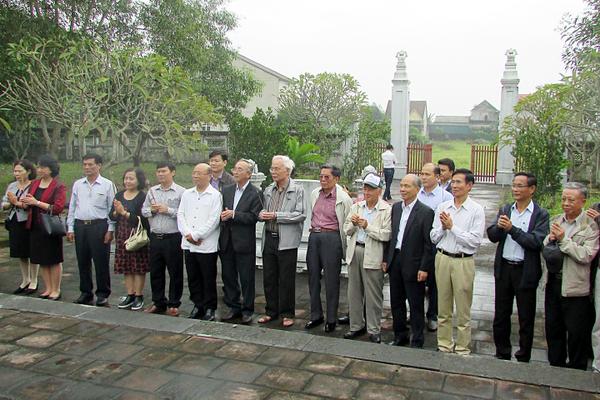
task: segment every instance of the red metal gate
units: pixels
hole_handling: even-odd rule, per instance
[[[432,162],[432,144],[427,144],[409,143],[407,150],[407,174],[419,174],[423,165]]]
[[[498,154],[498,149],[497,145],[477,145],[473,144],[471,147],[471,171],[474,173],[476,182],[487,183],[496,183],[497,158]]]

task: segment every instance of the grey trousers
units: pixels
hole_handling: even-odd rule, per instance
[[[312,232],[309,237],[307,253],[306,259],[309,277],[310,309],[310,320],[316,320],[323,317],[323,311],[320,294],[321,288],[321,271],[324,271],[326,295],[327,323],[335,323],[337,320],[337,315],[339,300],[340,276],[342,255],[342,245],[339,232]]]
[[[356,246],[354,256],[352,261],[348,268],[348,294],[350,325],[350,331],[357,331],[365,327],[365,322],[363,311],[366,311],[366,325],[368,333],[373,334],[380,333],[380,325],[382,314],[384,275],[382,269],[363,269],[364,247]]]

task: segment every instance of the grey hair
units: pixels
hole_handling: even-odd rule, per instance
[[[576,190],[585,198],[583,199],[587,199],[588,195],[588,191],[587,187],[583,184],[578,182],[568,182],[564,185],[564,189],[569,189]]]
[[[251,174],[253,173],[253,171],[255,164],[253,160],[243,158],[237,161],[240,162],[244,163],[247,167],[247,172]]]
[[[288,171],[290,173],[292,172],[295,167],[295,165],[294,161],[289,158],[288,156],[282,155],[276,155],[271,159],[274,160],[278,159],[282,161],[285,167]]]
[[[413,183],[417,188],[421,189],[422,187],[422,181],[419,177],[418,175],[414,174],[409,174],[405,176],[411,176],[413,179]]]

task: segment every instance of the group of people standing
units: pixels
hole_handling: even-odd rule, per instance
[[[116,239],[114,273],[123,274],[127,291],[117,307],[139,311],[144,307],[143,288],[149,271],[153,303],[144,311],[178,316],[183,290],[184,260],[193,309],[189,318],[215,321],[217,305],[217,259],[221,259],[224,303],[223,321],[238,319],[247,324],[253,320],[255,292],[256,223],[264,222],[261,246],[266,307],[257,322],[263,324],[280,319],[283,328],[295,324],[295,280],[298,252],[306,217],[310,218],[307,258],[311,315],[304,327],[309,330],[323,324],[325,332],[334,332],[337,324],[350,323],[344,338],[351,339],[367,334],[370,341],[380,344],[384,275],[389,275],[394,338],[390,345],[423,348],[424,330],[437,331],[437,350],[470,355],[472,298],[475,273],[474,257],[484,237],[486,227],[483,207],[469,196],[476,179],[469,169],[456,168],[451,159],[425,164],[418,175],[408,174],[400,180],[399,201],[391,205],[391,173],[384,168],[386,180],[372,171],[363,177],[364,199],[355,203],[339,183],[341,169],[327,163],[319,169],[320,186],[306,197],[302,186],[290,177],[295,165],[288,156],[274,155],[269,169],[273,182],[262,192],[250,183],[255,162],[240,158],[232,169],[232,175],[226,172],[227,153],[213,150],[207,163],[196,164],[192,173],[193,187],[186,189],[174,182],[177,167],[169,162],[158,163],[155,173],[158,184],[146,191],[146,177],[140,169],[125,170],[122,191],[117,192],[114,183],[100,175],[102,158],[94,153],[83,156],[83,177],[73,184],[67,220],[67,240],[75,242],[81,293],[75,303],[106,306],[111,292],[109,263],[111,242]],[[596,307],[600,307],[600,287],[592,285],[597,267],[599,206],[584,210],[588,190],[579,183],[566,183],[562,195],[563,213],[550,221],[548,212],[532,201],[537,183],[534,175],[522,171],[514,175],[512,193],[514,201],[501,207],[495,220],[486,228],[489,239],[498,244],[494,266],[495,292],[494,340],[498,359],[511,359],[511,313],[516,297],[519,323],[519,348],[513,356],[524,363],[531,359],[536,305],[536,290],[541,279],[543,257],[548,266],[545,300],[548,358],[552,365],[586,369],[591,335],[593,339],[596,371],[600,354],[600,320],[597,316],[592,334],[593,306],[589,296],[595,293]],[[22,281],[14,293],[32,294],[37,291],[38,264],[46,287],[39,297],[59,300],[63,257],[61,236],[48,236],[42,228],[40,214],[60,215],[66,203],[66,187],[58,180],[59,166],[51,157],[41,157],[37,169],[26,159],[13,163],[15,181],[9,185],[2,206],[9,210],[10,255],[20,259]],[[348,317],[338,318],[341,266],[344,259],[348,266]],[[125,243],[140,225],[148,232],[149,244],[129,251]],[[325,287],[325,308],[321,298],[321,281]],[[92,262],[96,273],[96,292],[93,288]]]

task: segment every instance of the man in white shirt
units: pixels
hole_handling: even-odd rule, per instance
[[[395,155],[393,151],[393,147],[390,143],[386,147],[386,151],[381,155],[383,164],[383,169],[385,181],[385,191],[383,196],[383,200],[392,200],[390,191],[393,180],[395,165],[397,164],[397,160]]]
[[[218,190],[210,185],[211,170],[209,164],[201,163],[194,168],[192,175],[194,186],[183,193],[177,214],[177,220],[178,228],[182,236],[181,248],[184,250],[190,298],[194,306],[189,318],[214,321],[217,304],[217,296],[216,281],[220,215],[222,210],[222,197]]]
[[[432,163],[427,163],[422,166],[422,169],[419,175],[423,185],[419,191],[417,198],[431,209],[435,211],[440,204],[446,201],[453,200],[452,194],[442,188],[438,183],[440,175],[440,171],[439,167]],[[428,275],[426,284],[429,301],[426,317],[427,317],[427,329],[432,332],[437,330],[437,316],[438,312],[437,307],[437,286],[435,280],[435,273],[433,267]],[[433,253],[435,257],[436,248],[432,247]]]
[[[485,228],[485,216],[483,207],[471,199],[469,195],[474,183],[474,175],[469,169],[457,169],[453,174],[451,183],[454,200],[441,203],[436,209],[433,227],[430,234],[432,242],[436,245],[438,252],[435,259],[436,281],[438,292],[438,349],[443,352],[453,352],[463,355],[470,354],[471,329],[470,322],[471,318],[470,309],[471,309],[475,269],[473,256],[481,244]],[[453,340],[452,327],[453,304],[456,303],[457,325],[457,334],[456,341]]]

